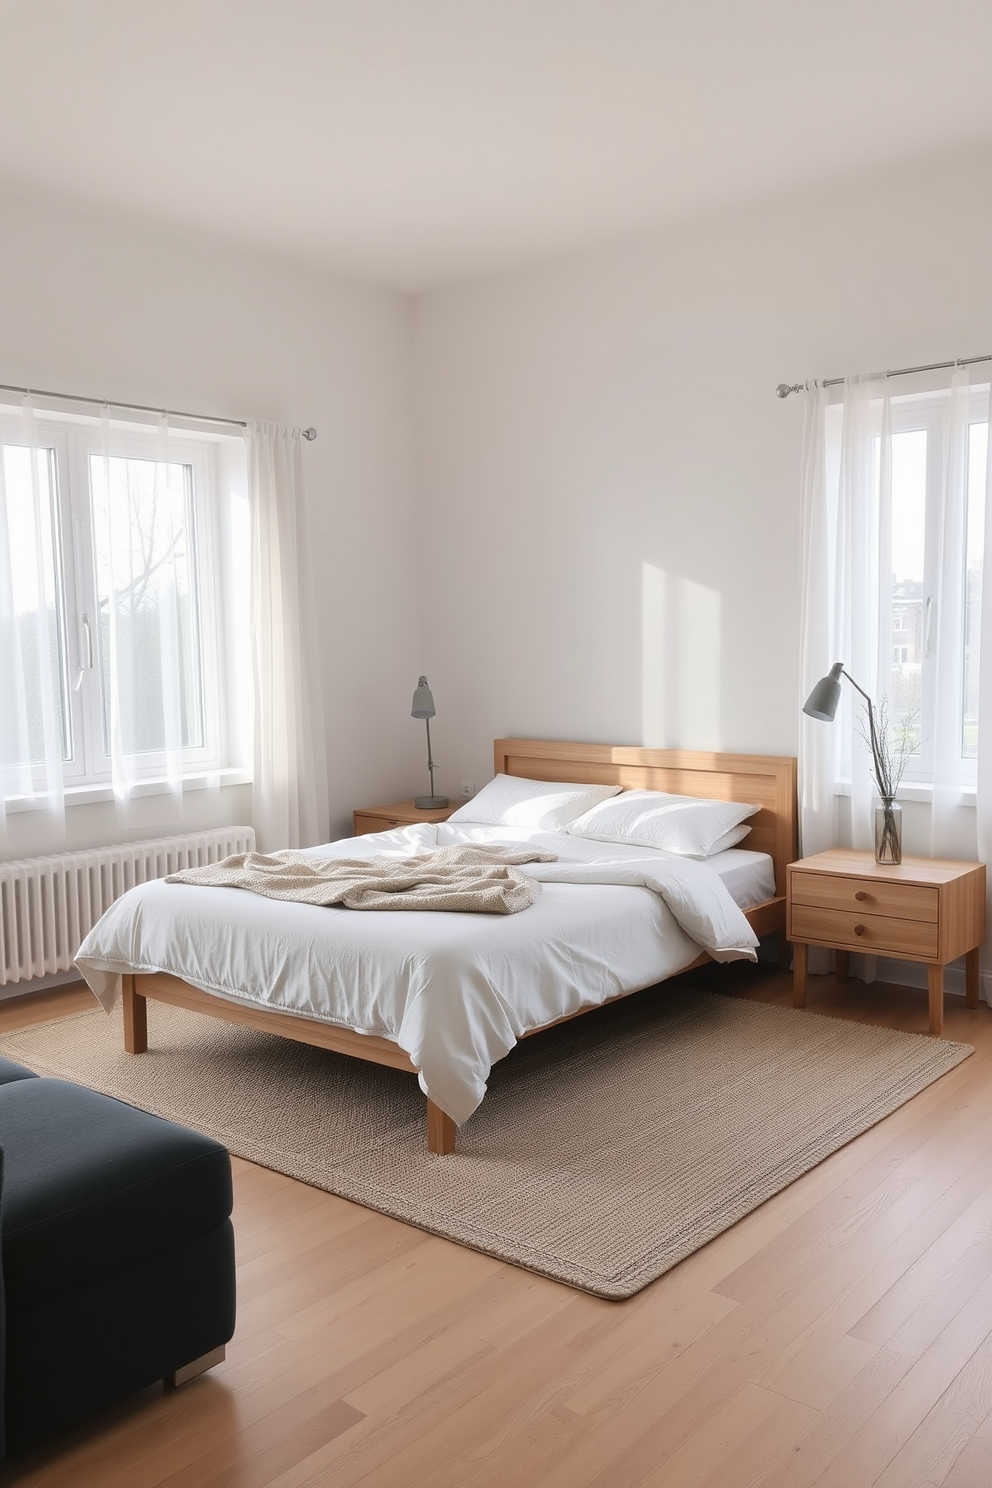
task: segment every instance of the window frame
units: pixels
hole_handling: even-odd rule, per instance
[[[99,614],[90,458],[105,454],[100,424],[91,417],[34,409],[35,449],[51,450],[60,550],[55,560],[64,614],[66,728],[69,756],[61,762],[67,798],[81,801],[108,798],[112,793],[112,762],[104,738]],[[204,743],[181,750],[184,789],[223,777],[231,781],[252,779],[248,758],[239,758],[229,713],[232,699],[228,672],[237,619],[230,593],[244,588],[244,581],[229,574],[222,556],[228,521],[221,509],[221,470],[228,476],[228,458],[221,458],[221,444],[239,445],[238,437],[169,425],[168,462],[192,468],[192,531],[190,547],[197,598]],[[113,458],[162,460],[161,430],[152,423],[111,420],[108,452]],[[158,750],[129,755],[135,780],[134,793],[145,794],[161,787],[165,772],[165,751]],[[15,409],[0,408],[0,443],[25,446],[24,427]],[[44,767],[34,767],[35,788],[44,788]],[[91,666],[83,616],[88,617],[92,642]],[[23,797],[22,806],[29,809],[34,801]]]

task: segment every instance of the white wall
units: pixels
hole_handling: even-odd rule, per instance
[[[240,255],[222,246],[159,231],[140,223],[16,192],[0,193],[0,282],[3,286],[0,381],[219,415],[317,426],[318,440],[305,448],[326,696],[334,701],[328,715],[331,836],[349,830],[352,807],[410,793],[416,784],[421,739],[407,713],[419,663],[416,610],[406,584],[415,530],[410,478],[409,305],[398,296],[337,282],[311,271]],[[69,847],[157,833],[154,797],[123,831],[111,806],[75,807],[69,815]],[[185,816],[190,827],[250,819],[250,788],[223,791],[219,801],[203,792],[188,795]],[[49,848],[35,815],[12,817],[13,838],[1,856],[14,857]]]
[[[417,303],[414,327],[425,658],[440,710],[434,732],[443,789],[490,778],[492,737],[508,734],[792,754],[797,748],[800,400],[775,398],[778,383],[992,352],[992,305],[983,270],[992,222],[992,160],[983,158],[713,220],[694,229],[427,296]],[[909,824],[911,849],[926,829],[918,811]]]

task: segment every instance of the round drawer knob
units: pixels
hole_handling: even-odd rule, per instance
[[[856,900],[861,901],[865,901],[868,897],[867,892],[862,890],[858,890],[860,891],[856,891],[854,896]]]
[[[861,924],[856,924],[854,927],[854,933],[859,936],[864,935],[866,927]]]

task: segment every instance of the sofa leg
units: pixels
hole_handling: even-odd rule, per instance
[[[226,1353],[225,1345],[221,1345],[216,1348],[182,1366],[166,1377],[166,1384],[176,1388],[190,1379],[208,1370],[225,1359]]]

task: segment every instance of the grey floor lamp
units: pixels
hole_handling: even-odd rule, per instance
[[[435,767],[431,752],[430,719],[437,714],[432,694],[425,676],[420,676],[413,698],[411,712],[411,717],[425,720],[427,736],[427,759],[430,783],[430,795],[416,797],[414,801],[415,807],[421,809],[444,808],[450,803],[447,797],[435,795],[433,777]]]

